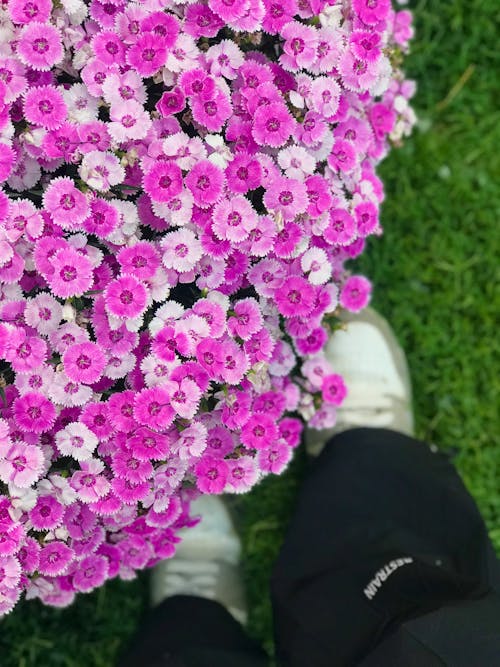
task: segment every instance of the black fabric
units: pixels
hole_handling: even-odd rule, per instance
[[[500,598],[490,592],[494,589],[500,591],[500,568],[479,512],[452,465],[443,455],[432,453],[424,443],[395,432],[379,429],[355,429],[335,436],[314,463],[300,493],[288,533],[273,572],[271,584],[277,657],[282,667],[494,667],[500,664]],[[196,598],[177,597],[166,601],[149,616],[121,667],[263,667],[268,664],[262,651],[246,637],[242,629],[219,604]]]
[[[137,635],[125,651],[118,663],[118,667],[267,667],[267,657],[263,650],[246,635],[241,625],[217,602],[192,596],[179,595],[168,598],[157,607],[151,610],[143,621]]]
[[[482,518],[454,468],[444,456],[432,453],[424,443],[395,432],[380,429],[354,429],[338,435],[327,445],[313,467],[300,493],[298,505],[273,573],[272,586],[277,651],[282,664],[292,667],[327,667],[356,665],[403,620],[423,614],[450,601],[481,597],[490,589],[491,569],[498,570],[497,560],[489,559],[491,547]],[[381,570],[385,575],[371,600],[365,590]],[[388,572],[384,567],[405,557],[413,560]]]

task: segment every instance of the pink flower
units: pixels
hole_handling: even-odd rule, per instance
[[[198,462],[195,468],[196,482],[198,488],[202,493],[213,494],[221,494],[224,490],[228,478],[229,468],[228,464],[223,459],[210,457],[205,457]]]
[[[14,415],[18,426],[22,431],[36,433],[41,433],[50,430],[54,424],[56,416],[54,405],[42,394],[37,392],[28,392],[14,401]]]
[[[73,557],[73,550],[61,541],[55,540],[42,548],[40,554],[40,560],[38,568],[41,575],[55,576],[64,574]]]
[[[129,100],[125,102],[117,102],[111,106],[110,117],[111,121],[108,125],[108,132],[114,141],[121,143],[132,140],[144,139],[150,129],[152,122],[149,113],[143,109],[143,105],[134,100]]]
[[[285,69],[292,71],[298,71],[302,69],[309,69],[316,59],[316,52],[318,39],[316,27],[304,25],[296,21],[292,21],[284,25],[280,31],[280,35],[285,41],[283,48],[283,53],[280,58],[280,62]]]
[[[118,159],[115,155],[109,152],[104,152],[96,150],[92,150],[84,155],[79,168],[79,173],[81,177],[90,187],[102,192],[106,192],[112,187],[121,183],[125,177],[125,171]]]
[[[43,201],[44,207],[50,214],[55,223],[66,229],[76,229],[88,215],[88,204],[85,195],[76,188],[73,180],[67,177],[60,177],[52,180],[44,194]]]
[[[328,157],[328,163],[331,168],[335,170],[339,170],[343,172],[351,172],[356,166],[357,162],[355,150],[350,142],[339,139],[337,139],[333,146],[330,154]]]
[[[169,446],[169,439],[164,435],[143,427],[139,427],[133,433],[127,441],[127,443],[135,457],[141,461],[158,460],[166,458]]]
[[[206,99],[196,94],[191,101],[191,106],[194,119],[202,125],[212,132],[219,132],[222,128],[224,124],[231,115],[232,109],[229,98],[220,88],[216,88],[211,99]]]
[[[17,328],[11,332],[7,342],[5,357],[11,364],[13,369],[17,372],[21,373],[28,372],[40,366],[47,359],[47,344],[43,339],[37,336],[27,336],[25,330]]]
[[[131,318],[135,318],[143,314],[147,306],[148,293],[143,283],[132,275],[124,275],[111,281],[106,288],[104,294],[106,311],[112,315],[121,319]]]
[[[340,294],[339,299],[341,306],[352,312],[358,312],[364,308],[369,302],[370,299],[372,286],[369,280],[362,276],[352,276],[347,279],[342,288]]]
[[[38,125],[48,130],[54,130],[59,128],[65,120],[67,115],[67,108],[60,90],[54,86],[50,85],[45,85],[32,88],[26,93],[24,100],[24,113],[27,120],[35,125]]]
[[[295,129],[295,121],[288,111],[284,104],[275,102],[268,105],[264,105],[258,108],[255,113],[253,118],[252,135],[256,142],[261,146],[268,145],[266,146],[276,147],[284,145]]]
[[[37,0],[35,3],[28,0],[11,0],[8,5],[8,9],[12,22],[20,24],[24,24],[36,21],[40,23],[45,23],[49,18],[51,13],[52,7],[50,0]]]
[[[275,34],[280,33],[285,24],[292,20],[295,14],[299,11],[295,0],[265,0],[266,12],[263,22],[263,27],[265,31],[271,34]]]
[[[181,432],[177,441],[172,444],[172,450],[178,454],[181,460],[187,460],[191,458],[200,456],[206,448],[207,438],[207,430],[205,426],[198,422],[192,422],[190,426]]]
[[[185,273],[190,271],[195,267],[197,262],[201,259],[202,254],[202,250],[200,242],[196,237],[193,231],[186,229],[178,229],[178,230],[166,233],[161,242],[161,247],[163,251],[162,261],[164,266],[169,269],[173,269],[181,273]]]
[[[30,445],[23,442],[17,442],[3,451],[0,456],[0,479],[7,484],[11,483],[20,488],[28,488],[39,479],[43,471],[44,463],[44,457],[41,449],[35,445]]]
[[[72,476],[70,482],[71,486],[83,502],[88,503],[94,502],[106,496],[110,489],[110,482],[101,474],[104,470],[104,464],[99,460],[92,458],[80,462],[80,470],[75,471]]]
[[[283,177],[279,177],[274,180],[264,195],[264,203],[269,211],[276,211],[282,214],[286,220],[292,220],[296,215],[306,211],[308,204],[308,199],[306,187],[304,183],[295,179],[291,179]]]
[[[134,403],[134,417],[141,425],[148,426],[153,429],[162,430],[168,427],[173,421],[175,416],[175,412],[170,403],[170,394],[168,390],[160,386],[144,389],[135,396]]]
[[[51,530],[61,525],[64,512],[64,506],[51,495],[45,495],[39,497],[34,508],[29,513],[29,517],[34,529],[37,530]]]
[[[186,187],[192,192],[195,204],[202,208],[206,208],[218,201],[222,193],[222,188],[224,181],[224,176],[221,169],[207,160],[200,160],[189,172],[185,179]]]
[[[115,476],[129,480],[136,483],[144,481],[151,477],[153,471],[153,467],[148,459],[145,460],[135,456],[133,452],[127,449],[118,452],[113,456],[111,466]]]
[[[345,246],[352,242],[356,237],[356,224],[353,218],[345,209],[340,208],[336,208],[330,211],[330,221],[323,233],[324,239],[331,244]]]
[[[84,592],[90,591],[102,585],[106,580],[108,576],[109,567],[107,558],[103,555],[95,555],[93,554],[86,557],[79,562],[79,566],[73,577],[73,584],[76,590]]]
[[[311,284],[303,278],[299,276],[290,276],[285,282],[276,292],[275,297],[277,306],[281,314],[286,317],[295,316],[305,316],[309,314],[313,308],[314,304],[315,292]]]
[[[126,56],[127,63],[143,77],[149,77],[156,73],[161,67],[165,65],[167,52],[164,42],[152,33],[143,33],[137,40],[128,50]]]
[[[19,583],[21,574],[21,568],[18,560],[13,556],[9,556],[0,558],[0,589],[13,589],[17,587]]]
[[[65,372],[69,379],[79,383],[88,384],[92,384],[98,380],[101,376],[106,363],[106,357],[98,344],[91,342],[85,342],[73,345],[64,352],[62,359]]]
[[[312,109],[324,117],[328,118],[334,115],[339,107],[340,92],[340,88],[334,77],[319,76],[312,82],[309,96]]]
[[[365,237],[377,230],[378,226],[378,209],[372,202],[366,201],[368,202],[362,202],[355,207],[354,212],[357,225],[357,232],[363,237]]]
[[[23,545],[17,553],[17,557],[24,572],[28,574],[35,572],[38,566],[41,548],[38,542],[33,537],[26,537]]]
[[[202,392],[196,383],[192,380],[186,377],[179,382],[171,381],[167,382],[170,392],[170,404],[174,408],[178,415],[186,419],[192,419],[197,412]]]
[[[248,361],[244,352],[234,341],[228,340],[221,344],[221,348],[220,353],[222,362],[222,366],[220,370],[220,374],[223,380],[229,384],[234,385],[239,384],[248,369]]]
[[[259,470],[255,459],[249,456],[242,456],[236,459],[230,459],[226,461],[229,469],[228,473],[226,486],[223,492],[230,493],[244,493],[251,489],[257,482],[259,477]]]
[[[98,439],[95,435],[84,423],[74,422],[69,424],[63,429],[56,434],[55,441],[58,449],[63,456],[70,456],[79,461],[84,461],[91,458],[94,451],[98,443]]]
[[[270,446],[278,439],[278,429],[275,420],[269,415],[262,413],[258,413],[251,416],[242,428],[240,437],[243,444],[248,447],[254,449],[262,449]]]
[[[248,340],[252,335],[256,333],[262,328],[263,324],[261,313],[256,301],[252,298],[248,298],[237,302],[234,306],[234,315],[228,319],[228,328],[233,336],[237,336],[243,340]]]
[[[273,445],[259,451],[258,456],[259,467],[266,472],[271,472],[275,474],[280,474],[287,467],[292,455],[292,449],[279,441]]]
[[[93,281],[92,265],[89,258],[69,246],[66,249],[57,251],[50,260],[54,272],[48,278],[48,283],[53,293],[57,296],[64,298],[82,295],[91,288]]]
[[[32,22],[24,26],[19,35],[19,40],[17,44],[17,52],[23,63],[35,70],[43,71],[47,71],[62,60],[63,56],[63,51],[60,32],[50,23]]]
[[[375,25],[387,18],[389,12],[391,8],[390,0],[353,0],[353,8],[356,13],[363,22],[368,25]]]
[[[182,190],[182,173],[180,167],[171,162],[157,161],[147,172],[143,180],[143,185],[145,190],[149,195],[153,201],[164,202],[168,202],[172,199],[180,194]]]
[[[42,334],[47,335],[56,329],[62,317],[62,308],[60,304],[56,299],[46,292],[43,292],[27,301],[24,316],[25,320],[28,325],[37,329]]]
[[[174,15],[160,11],[154,11],[141,21],[141,30],[143,33],[150,32],[156,37],[168,51],[174,46],[179,35],[179,23]]]
[[[80,416],[80,421],[92,431],[97,436],[99,440],[107,440],[113,435],[114,431],[112,424],[110,424],[109,419],[108,405],[104,402],[97,402],[93,403],[88,403],[84,408]]]
[[[212,229],[216,236],[221,239],[231,241],[237,243],[246,239],[252,229],[256,227],[258,219],[256,214],[253,208],[247,199],[242,195],[238,195],[229,200],[223,200],[214,206]]]

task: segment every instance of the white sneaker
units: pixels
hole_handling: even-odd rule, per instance
[[[332,435],[354,427],[367,427],[388,428],[413,436],[414,428],[411,395],[411,382],[406,357],[387,321],[372,309],[368,308],[358,314],[347,314],[342,317],[346,328],[335,331],[326,345],[326,356],[335,372],[343,376],[348,392],[343,404],[338,408],[336,425],[330,429],[321,431],[310,429],[306,430],[306,446],[308,453],[314,456],[320,453],[324,445]]]
[[[241,552],[241,544],[225,505],[219,497],[203,495],[191,503],[192,515],[202,515],[200,523],[193,528],[187,528],[180,531],[179,535],[182,539],[173,558],[162,561],[153,570],[151,580],[151,600],[153,605],[157,605],[167,597],[175,595],[191,595],[219,601],[240,623],[246,623],[247,613],[244,597],[242,579],[238,568]]]

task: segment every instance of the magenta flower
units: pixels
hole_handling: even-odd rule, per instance
[[[158,460],[165,459],[169,448],[169,439],[164,435],[143,427],[138,427],[128,439],[127,443],[135,457],[141,461]]]
[[[126,59],[128,64],[143,77],[153,76],[161,67],[165,65],[167,52],[164,42],[152,33],[146,33],[140,36],[134,44],[127,50]]]
[[[14,0],[9,2],[8,9],[11,19],[14,23],[25,24],[35,21],[41,23],[47,22],[51,14],[52,6],[49,0],[37,0],[33,2],[29,0]]]
[[[277,306],[281,314],[287,317],[294,316],[304,316],[310,313],[314,305],[315,291],[308,281],[298,276],[290,276],[285,282],[276,292],[275,297]]]
[[[23,545],[17,553],[17,557],[24,572],[31,575],[38,567],[41,549],[39,544],[33,537],[26,537]]]
[[[138,317],[143,314],[147,305],[148,293],[143,283],[132,275],[124,275],[111,281],[104,292],[105,304],[107,312],[121,319]]]
[[[19,39],[17,45],[17,53],[24,64],[35,70],[44,71],[48,71],[53,66],[59,63],[63,57],[63,51],[60,32],[51,23],[42,23],[34,21],[24,26],[19,35]]]
[[[221,169],[207,160],[201,160],[191,169],[185,180],[186,185],[193,195],[195,203],[202,208],[206,208],[218,201],[222,193],[222,188],[224,181],[224,176]]]
[[[340,208],[336,208],[330,211],[330,221],[323,234],[326,241],[331,244],[345,246],[352,242],[356,237],[356,223],[352,216],[344,209]]]
[[[295,121],[288,111],[285,105],[281,103],[273,103],[268,105],[264,105],[258,108],[254,114],[252,130],[252,136],[259,145],[275,147],[283,146],[295,129]]]
[[[222,128],[224,124],[231,115],[232,111],[231,104],[226,94],[218,88],[216,88],[211,99],[206,99],[196,94],[191,101],[191,106],[194,119],[199,123],[207,128],[210,132],[219,132]]]
[[[83,342],[70,346],[64,353],[62,358],[65,372],[69,379],[79,383],[88,384],[92,384],[98,380],[101,376],[106,363],[106,357],[98,344],[91,342]]]
[[[370,300],[372,287],[370,282],[362,276],[351,276],[345,282],[341,290],[339,298],[340,303],[343,307],[352,312],[358,312],[366,306]]]
[[[89,258],[69,246],[66,249],[57,251],[50,260],[54,272],[48,278],[48,282],[53,293],[57,296],[64,298],[75,296],[80,296],[90,289],[93,282],[92,267]]]
[[[275,420],[269,415],[262,413],[258,413],[250,417],[243,427],[240,435],[242,443],[246,446],[253,449],[262,449],[271,445],[278,439],[278,429]]]
[[[386,19],[391,8],[390,0],[352,0],[354,10],[361,20],[364,23],[368,25],[374,25]]]
[[[108,559],[103,555],[96,555],[92,554],[81,560],[78,568],[73,577],[73,584],[76,590],[83,592],[88,592],[102,585],[105,581],[108,575],[109,570]]]
[[[328,403],[338,406],[342,403],[347,393],[347,388],[344,383],[342,376],[335,374],[330,374],[323,377],[322,386],[322,398]]]
[[[170,403],[170,392],[160,386],[144,389],[135,396],[134,403],[134,417],[140,424],[158,430],[163,430],[171,424],[175,416],[175,412]]]
[[[37,392],[28,392],[15,400],[13,409],[16,422],[21,430],[25,432],[40,433],[50,430],[54,424],[56,416],[55,409],[53,405],[44,395]]]
[[[283,53],[279,59],[284,68],[291,71],[297,71],[310,68],[315,61],[317,56],[316,52],[318,40],[317,30],[311,26],[307,26],[295,21],[291,21],[282,27],[280,34],[285,41],[283,48]]]
[[[339,139],[337,139],[333,146],[330,154],[328,157],[328,164],[333,169],[345,172],[351,172],[355,167],[357,162],[355,150],[350,142]]]
[[[154,164],[148,171],[144,178],[143,183],[144,188],[153,201],[164,202],[168,202],[172,199],[180,194],[182,190],[182,173],[180,168],[175,163],[160,161]]]
[[[227,482],[229,470],[229,466],[223,459],[210,457],[205,457],[197,463],[195,468],[196,480],[196,484],[198,488],[202,493],[213,494],[220,494],[223,492]]]
[[[29,517],[34,529],[37,530],[51,530],[56,528],[62,524],[64,509],[63,505],[51,495],[39,496],[34,508],[29,513]]]
[[[270,447],[260,450],[258,454],[259,467],[265,472],[271,472],[275,474],[280,474],[287,467],[292,455],[292,449],[279,441]]]
[[[66,118],[67,114],[67,108],[60,90],[54,86],[50,85],[45,85],[32,88],[26,93],[24,100],[24,113],[28,121],[49,130],[56,130],[62,125]]]
[[[73,558],[73,550],[61,541],[56,540],[49,543],[40,550],[40,560],[38,568],[40,574],[50,576],[55,576],[64,574]]]

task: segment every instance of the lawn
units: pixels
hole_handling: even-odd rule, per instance
[[[392,323],[407,353],[412,371],[418,435],[456,453],[456,463],[486,518],[493,539],[500,552],[500,455],[498,403],[500,392],[497,323],[500,308],[499,285],[500,153],[500,113],[498,103],[498,75],[500,64],[497,48],[500,14],[498,0],[450,0],[438,3],[424,0],[410,3],[415,12],[417,35],[407,65],[408,74],[419,82],[416,104],[420,124],[403,148],[392,152],[382,169],[387,195],[383,210],[384,237],[373,240],[355,270],[363,270],[375,283],[374,304]],[[147,601],[147,581],[145,576],[132,583],[113,582],[93,594],[83,596],[68,610],[47,609],[35,602],[23,603],[0,624],[0,667],[112,667],[117,650],[132,632]],[[303,470],[300,452],[285,476],[268,480],[248,497],[238,501],[245,548],[245,571],[251,608],[250,631],[271,649],[271,620],[266,581],[283,533]]]

